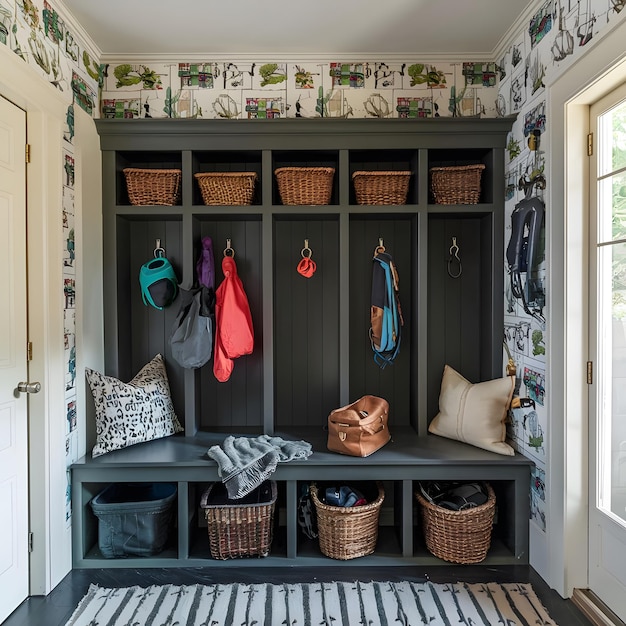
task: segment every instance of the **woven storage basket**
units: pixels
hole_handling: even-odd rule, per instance
[[[255,184],[257,180],[257,174],[254,172],[215,172],[211,173],[197,173],[194,175],[197,180],[202,196],[205,205],[251,205],[254,194]]]
[[[210,504],[215,489],[224,489],[222,483],[213,483],[202,496],[201,507],[205,509],[211,556],[216,559],[224,560],[232,558],[249,557],[253,556],[264,557],[269,555],[273,536],[273,519],[277,493],[277,485],[275,481],[267,481],[257,489],[269,489],[270,501],[254,504]],[[238,499],[228,501],[236,503]]]
[[[352,174],[357,203],[361,205],[405,205],[411,175],[411,171],[357,171]]]
[[[420,507],[424,535],[427,549],[435,556],[448,562],[467,564],[478,563],[484,560],[490,547],[492,527],[495,508],[495,494],[491,486],[487,484],[488,496],[487,502],[476,507],[458,511],[451,510],[432,504],[417,491],[415,495]]]
[[[181,169],[155,169],[125,168],[123,171],[125,176],[130,203],[134,205],[176,205],[180,185]]]
[[[282,203],[286,205],[328,205],[332,196],[333,181],[335,169],[330,167],[284,167],[274,170]]]
[[[434,167],[430,169],[431,179],[431,189],[435,204],[478,204],[480,197],[482,172],[486,167],[482,164],[460,166],[442,167]]]
[[[322,553],[331,558],[342,560],[347,560],[371,554],[375,551],[378,534],[378,523],[380,510],[385,496],[382,482],[377,482],[378,495],[374,501],[364,505],[352,507],[343,507],[327,505],[319,500],[317,486],[313,483],[310,488],[311,497],[316,509],[317,522],[320,548]]]

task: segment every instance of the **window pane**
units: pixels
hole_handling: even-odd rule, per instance
[[[626,387],[626,244],[616,244],[598,248],[598,314],[600,347],[598,379],[600,383],[598,442],[598,453],[599,507],[626,521],[626,395],[623,391]]]
[[[598,141],[596,142],[598,149],[598,176],[604,176],[617,171],[626,167],[626,102],[623,102],[601,116],[598,120]]]
[[[611,114],[612,120],[613,137],[612,152],[612,171],[618,170],[622,168],[626,167],[626,103],[621,103],[619,106],[612,110]]]
[[[598,206],[599,216],[598,223],[599,227],[598,236],[598,241],[603,242],[626,238],[626,172],[616,175],[610,176],[599,181],[598,188]]]

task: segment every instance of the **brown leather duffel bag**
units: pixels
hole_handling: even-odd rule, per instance
[[[333,410],[328,417],[328,438],[327,447],[331,451],[347,455],[364,457],[368,456],[382,447],[390,441],[391,437],[388,427],[389,406],[387,401],[379,397],[368,395],[349,405]]]

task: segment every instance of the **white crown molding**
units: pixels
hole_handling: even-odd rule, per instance
[[[540,7],[546,4],[545,0],[532,0],[526,8],[518,17],[504,34],[494,48],[491,54],[492,58],[497,61],[501,59],[514,41],[519,38],[519,33],[527,31],[527,26],[530,22],[531,17],[538,11]]]
[[[100,63],[103,54],[101,50],[95,43],[90,35],[65,5],[62,0],[49,0],[51,5],[54,6],[66,26],[80,41],[82,45],[86,50],[90,57]]]
[[[395,53],[391,54],[369,53],[309,53],[305,54],[301,53],[287,54],[283,52],[275,54],[265,52],[261,53],[232,54],[198,53],[151,53],[147,54],[127,53],[103,54],[100,58],[101,62],[113,65],[123,63],[141,63],[168,64],[182,62],[251,62],[298,63],[359,62],[404,63],[413,61],[427,64],[471,62],[487,62],[496,60],[492,52],[476,53],[441,54],[423,53]]]

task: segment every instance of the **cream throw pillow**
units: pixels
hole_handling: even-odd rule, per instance
[[[439,412],[429,425],[429,432],[444,437],[464,442],[500,454],[514,456],[514,449],[505,442],[506,434],[505,421],[512,397],[515,381],[513,376],[472,384],[447,364],[444,369],[439,400]]]

